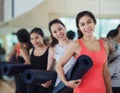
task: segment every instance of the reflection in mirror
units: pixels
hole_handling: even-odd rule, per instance
[[[77,1],[69,0],[42,0],[38,6],[38,4],[32,9],[31,9],[25,13],[21,14],[21,15],[14,18],[10,19],[11,20],[4,23],[4,21],[0,27],[1,32],[0,34],[1,38],[0,38],[3,43],[3,45],[7,51],[7,53],[9,52],[14,42],[15,44],[17,41],[14,35],[11,35],[12,32],[16,32],[19,28],[26,28],[30,31],[32,28],[36,27],[40,27],[43,29],[46,36],[49,36],[48,26],[48,22],[53,19],[56,18],[58,18],[62,20],[65,24],[67,28],[67,30],[72,30],[76,32],[76,29],[75,18],[78,12],[85,10],[88,10],[94,13],[97,18],[97,23],[95,35],[96,36],[99,38],[101,36],[106,36],[106,33],[111,29],[115,27],[116,27],[119,22],[119,14],[120,14],[117,8],[119,7],[119,3],[120,1],[116,0],[111,0],[111,2],[108,1],[110,0],[91,0],[93,1],[85,0],[75,0]],[[5,13],[4,15],[8,15],[9,14],[11,15],[10,10],[8,13],[7,7],[5,7],[4,10],[7,10],[8,14]],[[19,4],[16,2],[17,4],[13,7],[20,9],[18,7],[14,7]],[[28,2],[29,8],[31,3],[29,3]],[[8,41],[12,43],[12,44],[8,43],[5,42],[9,42]],[[8,18],[4,17],[9,20],[9,16]],[[5,4],[7,1],[5,0]],[[77,39],[77,34],[76,37]],[[8,5],[7,3],[6,5]],[[16,8],[15,10],[17,10]],[[18,1],[19,3],[19,0]],[[10,1],[9,2],[10,4]],[[21,10],[22,12],[22,9]],[[114,20],[116,21],[113,21]]]

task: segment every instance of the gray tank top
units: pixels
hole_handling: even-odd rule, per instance
[[[59,60],[63,55],[66,49],[66,46],[62,47],[58,45],[56,45],[55,50],[55,55],[54,57],[56,61],[57,63]],[[76,60],[74,57],[70,57],[72,58],[64,65],[63,69],[65,74],[69,71],[72,66],[72,64],[73,66]],[[60,83],[61,79],[58,77],[57,77],[55,85],[55,87]]]

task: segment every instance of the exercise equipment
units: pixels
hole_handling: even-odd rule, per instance
[[[75,64],[71,69],[66,76],[68,80],[75,80],[80,79],[88,72],[91,67],[92,67],[93,63],[90,57],[86,55],[81,55],[77,60]],[[70,74],[69,75],[69,73],[70,73]]]
[[[10,76],[14,76],[20,74],[18,73],[23,73],[26,69],[30,69],[31,67],[31,65],[18,63],[16,62],[17,63],[13,62],[8,62],[10,63],[3,64],[1,68],[1,71],[2,75]]]
[[[6,61],[0,61],[0,74],[2,74],[2,69],[5,63],[6,64],[12,64],[10,62]],[[14,63],[13,61],[12,63]]]
[[[58,74],[54,71],[38,70],[27,69],[26,71],[25,69],[25,73],[24,71],[22,79],[26,84],[36,84],[34,85],[39,84],[41,84],[46,82],[50,80],[52,80],[52,83],[55,82],[57,75]]]
[[[88,71],[91,67],[92,67],[93,63],[90,57],[86,55],[82,55],[79,57],[78,58],[76,61],[76,62],[70,69],[67,73],[66,75],[65,75],[67,80],[74,80],[81,79]],[[66,87],[64,83],[62,81],[55,87],[54,88],[52,93],[56,93],[65,87]]]

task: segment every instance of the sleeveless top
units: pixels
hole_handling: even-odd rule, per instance
[[[112,42],[114,46],[115,49],[113,53],[109,55],[108,59],[109,63],[109,67],[111,78],[111,83],[112,87],[120,87],[120,44],[118,44],[114,41],[112,39]]]
[[[54,57],[56,61],[57,63],[59,60],[63,55],[66,49],[66,46],[62,47],[58,45],[56,45],[55,48],[55,55]],[[76,60],[74,57],[70,57],[72,58],[64,65],[63,69],[65,74],[69,71],[72,66],[72,64],[73,66]],[[57,77],[55,85],[55,87],[60,83],[61,79],[58,77]]]
[[[81,52],[80,50],[79,56],[83,54],[83,55],[87,55],[92,59],[93,63],[93,65],[89,71],[84,75],[80,84],[79,87],[78,87],[74,89],[74,93],[106,93],[106,88],[104,82],[102,71],[103,70],[103,66],[107,59],[106,51],[102,40],[99,40],[100,47],[101,49],[97,51],[91,51],[87,49],[81,39],[78,39],[78,41],[81,47]]]
[[[30,56],[30,61],[32,66],[32,70],[33,69],[46,70],[47,68],[48,56],[48,52],[49,48],[47,48],[43,55],[37,56],[34,55],[34,48]]]

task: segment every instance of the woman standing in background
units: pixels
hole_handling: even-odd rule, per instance
[[[29,50],[31,47],[30,41],[30,37],[29,32],[25,29],[21,29],[19,30],[18,30],[16,34],[18,39],[19,43],[18,43],[15,45],[14,46],[12,50],[8,55],[7,57],[8,61],[11,61],[11,59],[15,54],[16,58],[16,62],[23,64],[30,64]],[[26,93],[27,91],[27,86],[21,79],[19,75],[14,77],[16,78],[15,79],[16,91],[15,93]]]
[[[109,61],[108,59],[109,63],[109,68],[111,76],[111,82],[113,93],[120,93],[120,23],[117,28],[113,30],[110,31],[107,36],[109,39],[109,49],[110,53],[109,51],[109,58],[108,56]]]

